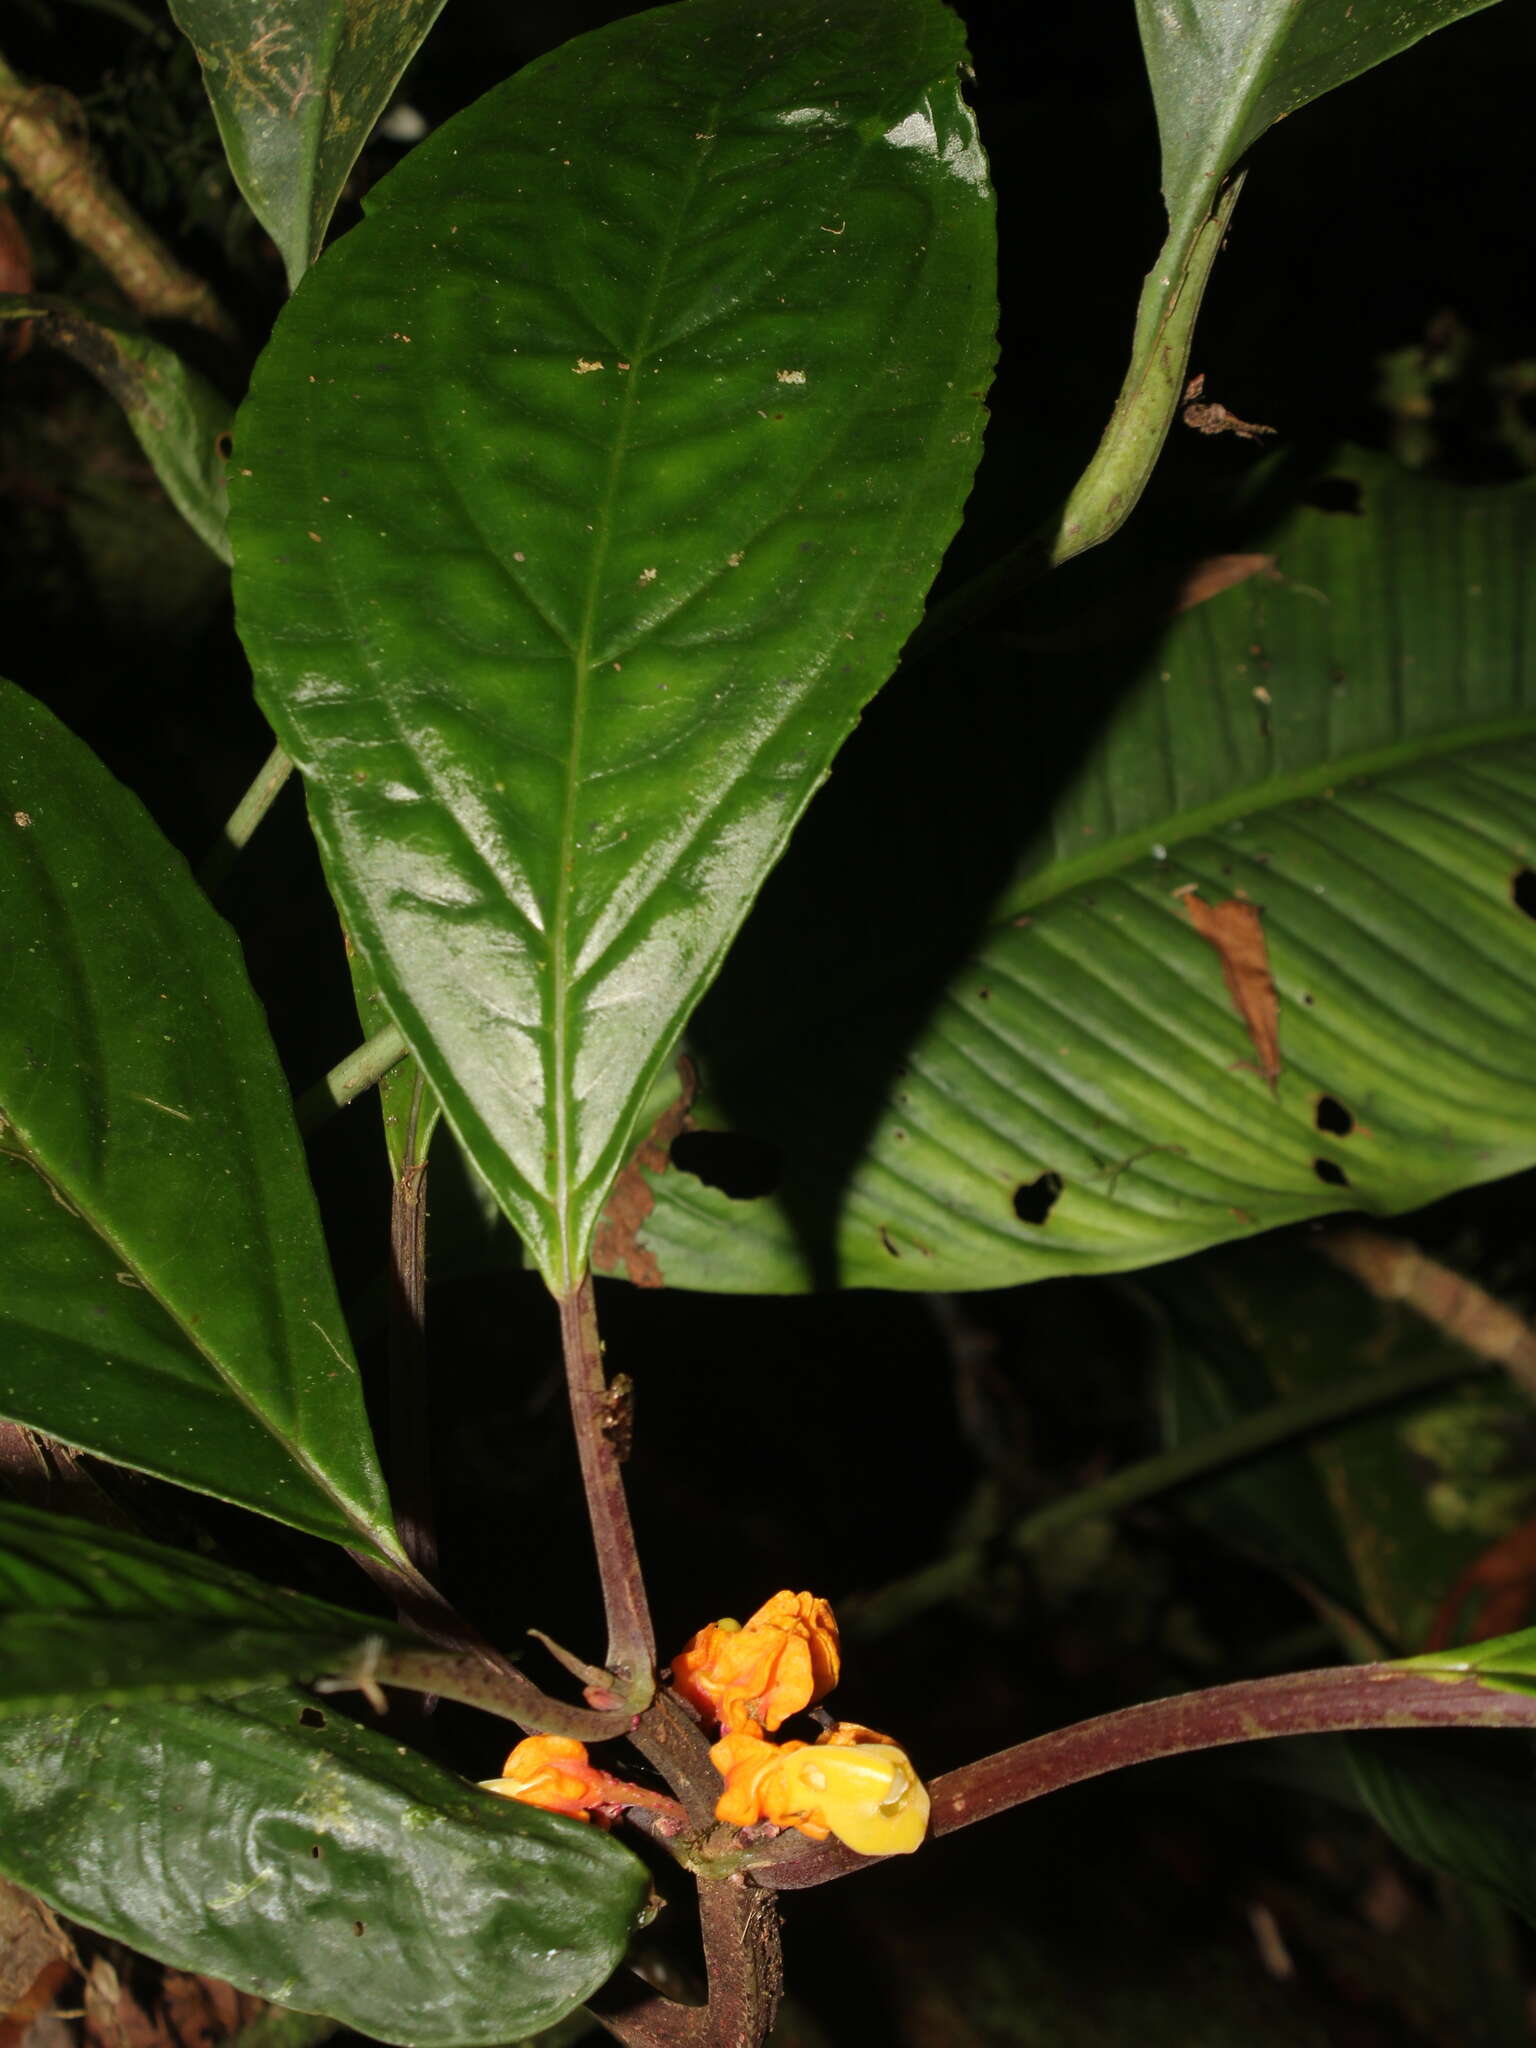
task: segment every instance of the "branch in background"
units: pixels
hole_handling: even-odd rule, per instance
[[[1486,1370],[1492,1361],[1482,1352],[1461,1359],[1443,1354],[1288,1397],[1196,1439],[1131,1464],[1099,1482],[1058,1499],[1015,1521],[1005,1540],[1014,1552],[1027,1552],[1070,1527],[1117,1512],[1300,1437],[1422,1393],[1449,1380]],[[882,1634],[944,1600],[961,1595],[982,1580],[993,1551],[987,1545],[969,1545],[864,1598],[847,1603],[849,1631],[867,1638]]]
[[[654,1687],[655,1641],[622,1480],[621,1439],[625,1434],[619,1387],[609,1388],[603,1364],[590,1271],[571,1294],[558,1298],[563,1353],[584,1491],[596,1551],[609,1635],[606,1664],[624,1688],[627,1703],[636,1712],[649,1703]]]
[[[1408,1241],[1367,1227],[1351,1225],[1328,1231],[1315,1241],[1315,1248],[1384,1302],[1401,1302],[1442,1331],[1446,1337],[1475,1356],[1504,1368],[1529,1399],[1536,1400],[1536,1332],[1529,1322],[1472,1281],[1430,1257]]]
[[[1536,1694],[1487,1686],[1474,1676],[1437,1675],[1399,1665],[1371,1664],[1244,1681],[1129,1707],[1017,1745],[932,1781],[932,1835],[943,1835],[1085,1780],[1145,1761],[1249,1741],[1313,1734],[1383,1729],[1465,1727],[1536,1728]],[[840,1847],[811,1846],[798,1837],[781,1836],[755,1875],[765,1886],[802,1889],[885,1860],[860,1857]]]
[[[64,98],[44,88],[26,88],[0,57],[0,152],[19,180],[80,245],[96,256],[140,316],[147,320],[180,320],[227,340],[235,339],[235,329],[208,284],[182,267],[93,161],[87,142],[54,111]]]

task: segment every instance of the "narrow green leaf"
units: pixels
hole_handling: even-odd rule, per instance
[[[253,8],[249,0],[169,0],[173,17],[196,49],[231,169],[245,198],[283,256],[291,290],[314,261],[350,170],[406,67],[439,15],[444,0],[289,0]]]
[[[1355,512],[1301,505],[1235,566],[1248,577],[1144,637],[1133,605],[1087,619],[1084,645],[949,675],[944,730],[915,689],[869,754],[851,758],[693,1028],[707,1088],[694,1116],[773,1142],[783,1154],[783,1185],[773,1197],[736,1201],[677,1168],[649,1179],[657,1203],[639,1235],[669,1285],[773,1291],[828,1284],[960,1289],[1148,1265],[1283,1223],[1351,1208],[1393,1214],[1536,1161],[1536,919],[1528,913],[1536,872],[1536,621],[1528,566],[1536,540],[1536,490],[1428,485],[1354,455],[1336,486]],[[1185,897],[1213,905],[1245,897],[1256,908],[1278,996],[1279,1070],[1273,1090]],[[898,833],[870,839],[872,787],[890,804],[893,767],[927,744]],[[1051,801],[999,892],[1015,818],[1030,830],[1034,793]]]
[[[1452,1650],[1430,1652],[1404,1661],[1410,1668],[1442,1672],[1452,1675],[1473,1674],[1487,1684],[1513,1691],[1536,1691],[1536,1628],[1525,1630]]]
[[[233,424],[233,407],[171,349],[93,307],[88,311],[70,301],[49,296],[0,294],[0,322],[28,320],[39,340],[69,355],[95,378],[118,403],[168,497],[211,551],[226,564],[231,558],[226,530],[227,498],[221,441]]]
[[[0,1715],[60,1710],[101,1699],[178,1698],[238,1692],[289,1679],[356,1668],[369,1645],[422,1648],[419,1639],[387,1623],[267,1585],[247,1575],[138,1537],[14,1505],[0,1505]]]
[[[94,1707],[78,1715],[0,1721],[0,1869],[74,1919],[175,1966],[218,1977],[290,2008],[327,2013],[375,2039],[429,2048],[502,2043],[554,2023],[600,1985],[618,1963],[647,1896],[648,1878],[637,1858],[596,1829],[479,1791],[392,1741],[315,1707],[299,1692],[276,1691],[231,1702]]]
[[[1101,444],[1063,511],[1051,558],[1060,564],[1107,538],[1122,525],[1141,495],[1184,392],[1190,344],[1199,305],[1242,181],[1233,174],[1242,158],[1270,125],[1450,23],[1494,3],[1489,0],[1232,0],[1135,0],[1158,122],[1169,233],[1142,290],[1127,377]]]
[[[285,1086],[235,941],[138,803],[60,723],[12,685],[0,684],[0,911],[11,963],[0,1033],[0,1414],[109,1459],[224,1497],[331,1539],[400,1556]]]
[[[554,1286],[572,1285],[652,1079],[861,707],[890,672],[955,524],[977,455],[992,348],[991,199],[973,121],[959,90],[960,26],[936,0],[794,0],[765,19],[730,0],[693,0],[618,23],[540,60],[433,136],[370,194],[371,218],[339,244],[285,312],[242,415],[235,499],[239,620],[268,716],[303,771],[332,888],[446,1114]]]

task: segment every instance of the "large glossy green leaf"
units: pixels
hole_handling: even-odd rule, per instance
[[[101,1699],[178,1698],[245,1691],[281,1680],[358,1669],[377,1646],[421,1647],[419,1640],[390,1624],[265,1584],[247,1575],[138,1537],[14,1505],[0,1504],[0,1716],[73,1708]]]
[[[118,403],[168,497],[210,550],[225,562],[230,561],[223,442],[233,422],[233,408],[221,394],[167,346],[93,308],[88,311],[63,298],[0,293],[0,322],[28,320],[38,338],[72,357],[100,383]]]
[[[370,195],[371,218],[330,252],[282,318],[240,420],[233,490],[240,626],[277,734],[302,767],[333,889],[450,1121],[555,1286],[571,1285],[652,1079],[861,706],[888,676],[955,524],[977,454],[992,347],[991,199],[972,119],[959,91],[960,26],[936,0],[794,1],[766,18],[728,0],[687,0],[583,38],[532,66],[429,139]]]
[[[349,172],[406,67],[441,11],[443,0],[239,0],[170,0],[172,16],[196,49],[231,169],[247,201],[283,255],[290,286],[295,287],[317,255]]]
[[[707,1090],[694,1115],[778,1144],[784,1181],[773,1199],[735,1200],[676,1169],[650,1179],[657,1204],[640,1237],[669,1285],[775,1291],[822,1284],[965,1288],[1146,1265],[1285,1222],[1347,1208],[1400,1211],[1536,1160],[1536,673],[1535,490],[1430,486],[1359,456],[1330,490],[1354,512],[1302,504],[1262,540],[1247,579],[1138,640],[1131,592],[1086,622],[1087,647],[995,655],[996,671],[956,669],[942,684],[955,742],[928,715],[933,679],[884,704],[892,723],[833,786],[696,1024]],[[1211,905],[1245,896],[1257,907],[1279,999],[1280,1074],[1268,1087],[1212,946],[1194,929],[1184,891]],[[907,775],[900,831],[870,832],[870,783],[895,805]],[[990,880],[1015,832],[1028,843],[1000,893]],[[964,949],[981,889],[993,892],[977,943]]]
[[[0,1868],[73,1918],[172,1964],[216,1977],[287,2006],[331,2014],[373,2038],[427,2047],[506,2042],[556,2021],[610,1975],[642,1910],[649,1883],[639,1860],[596,1829],[479,1791],[390,1740],[316,1708],[299,1692],[276,1691],[231,1701],[95,1707],[77,1715],[0,1721]]]
[[[107,1458],[224,1497],[318,1534],[399,1555],[286,1088],[235,941],[138,803],[59,722],[12,685],[0,685],[0,909],[9,960],[0,1017],[0,1414]]]
[[[1239,161],[1272,124],[1442,28],[1491,4],[1490,0],[1240,0],[1135,0],[1157,116],[1169,234],[1142,288],[1128,373],[1102,442],[1063,511],[1052,555],[1060,563],[1109,537],[1135,508],[1184,392],[1191,337],[1202,296],[1240,189]]]

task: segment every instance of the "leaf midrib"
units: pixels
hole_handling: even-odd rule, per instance
[[[563,1289],[575,1287],[586,1258],[574,1257],[570,1056],[569,913],[573,882],[577,806],[582,782],[582,760],[588,710],[593,630],[611,540],[613,512],[629,443],[643,365],[648,358],[656,315],[700,178],[715,149],[713,141],[696,154],[658,251],[652,282],[641,307],[603,488],[596,510],[593,543],[572,658],[573,696],[569,749],[563,793],[556,893],[550,929],[552,1098],[555,1146],[554,1201]],[[716,133],[723,100],[711,105],[708,131]]]
[[[995,927],[1087,883],[1104,880],[1160,846],[1168,849],[1204,836],[1230,822],[1336,790],[1363,777],[1379,776],[1424,764],[1504,739],[1536,737],[1536,710],[1526,710],[1503,718],[1451,729],[1428,740],[1418,738],[1327,760],[1310,768],[1250,784],[1196,808],[1168,814],[1067,861],[1051,863],[1018,880],[994,907],[989,923]]]

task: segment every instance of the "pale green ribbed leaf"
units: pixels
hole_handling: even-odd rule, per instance
[[[1088,652],[1002,656],[1000,676],[923,679],[966,733],[968,772],[949,776],[936,740],[926,802],[919,700],[908,707],[908,784],[883,783],[899,821],[880,839],[856,775],[836,832],[834,783],[816,862],[767,901],[698,1027],[709,1091],[698,1113],[781,1146],[786,1178],[776,1198],[734,1201],[675,1169],[659,1177],[641,1239],[670,1285],[775,1291],[822,1283],[930,1288],[995,1286],[1057,1274],[1126,1270],[1286,1222],[1348,1208],[1398,1212],[1536,1161],[1536,586],[1536,490],[1460,490],[1407,479],[1364,457],[1347,466],[1363,493],[1359,513],[1300,507],[1261,543],[1274,563],[1187,612],[1140,651],[1098,613]],[[1258,906],[1278,994],[1281,1073],[1272,1092],[1181,891],[1213,904],[1243,896]],[[973,913],[937,906],[922,890],[968,846],[1005,837],[1012,804],[1056,776],[1065,784],[957,971],[947,951]],[[839,891],[833,849],[856,864],[859,892]],[[817,934],[818,890],[838,907],[836,935]]]

